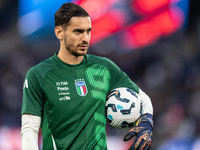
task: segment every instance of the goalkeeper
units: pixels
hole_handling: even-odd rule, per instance
[[[22,150],[38,150],[38,136],[39,128],[41,127],[43,138],[43,150],[107,150],[106,139],[106,129],[105,104],[106,94],[111,90],[115,88],[122,87],[130,88],[139,93],[143,101],[143,115],[137,122],[136,126],[128,132],[124,139],[125,142],[135,136],[137,137],[130,148],[131,150],[138,149],[150,149],[152,141],[152,136],[153,124],[152,120],[153,110],[150,98],[120,69],[111,61],[109,59],[88,54],[87,53],[92,29],[91,20],[88,13],[83,8],[76,4],[72,3],[64,3],[55,14],[55,34],[60,43],[60,49],[51,57],[31,68],[28,72],[25,78],[23,90],[22,117],[22,124],[21,128],[22,140]]]

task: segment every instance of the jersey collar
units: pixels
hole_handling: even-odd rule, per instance
[[[68,64],[64,62],[57,56],[58,52],[56,52],[53,57],[54,60],[59,64],[65,67],[73,69],[77,69],[82,68],[85,64],[87,59],[87,55],[85,55],[81,63],[74,65]]]

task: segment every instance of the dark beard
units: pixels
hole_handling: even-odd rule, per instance
[[[65,47],[68,52],[76,57],[81,56],[70,48],[74,47],[72,45],[67,43],[66,39],[68,38],[66,36],[64,37]]]
[[[67,38],[65,35],[64,39],[65,45],[66,50],[71,54],[76,57],[83,56],[86,54],[80,54],[75,51],[72,50],[72,48],[76,48],[72,45],[67,43]],[[78,44],[78,46],[79,46],[79,45]]]

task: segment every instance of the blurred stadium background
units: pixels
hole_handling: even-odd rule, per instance
[[[73,0],[88,11],[91,16],[93,24],[92,36],[89,53],[107,57],[114,61],[120,68],[128,74],[133,81],[137,84],[151,97],[154,108],[154,137],[153,150],[200,150],[200,52],[200,2],[197,0]],[[0,100],[0,150],[21,150],[21,137],[20,132],[21,118],[20,114],[22,101],[22,91],[24,78],[28,70],[33,66],[52,55],[59,50],[59,42],[54,35],[54,13],[62,4],[71,0],[1,0],[0,5]],[[107,126],[108,140],[108,150],[125,150],[131,144],[122,142],[123,137],[128,130],[120,130]],[[40,133],[40,144],[42,138]]]

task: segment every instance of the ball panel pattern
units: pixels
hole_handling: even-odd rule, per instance
[[[128,128],[134,125],[135,121],[141,116],[142,108],[142,101],[139,95],[134,91],[128,88],[122,87],[121,88],[117,88],[113,90],[107,94],[105,110],[106,113],[107,123],[116,128]]]

